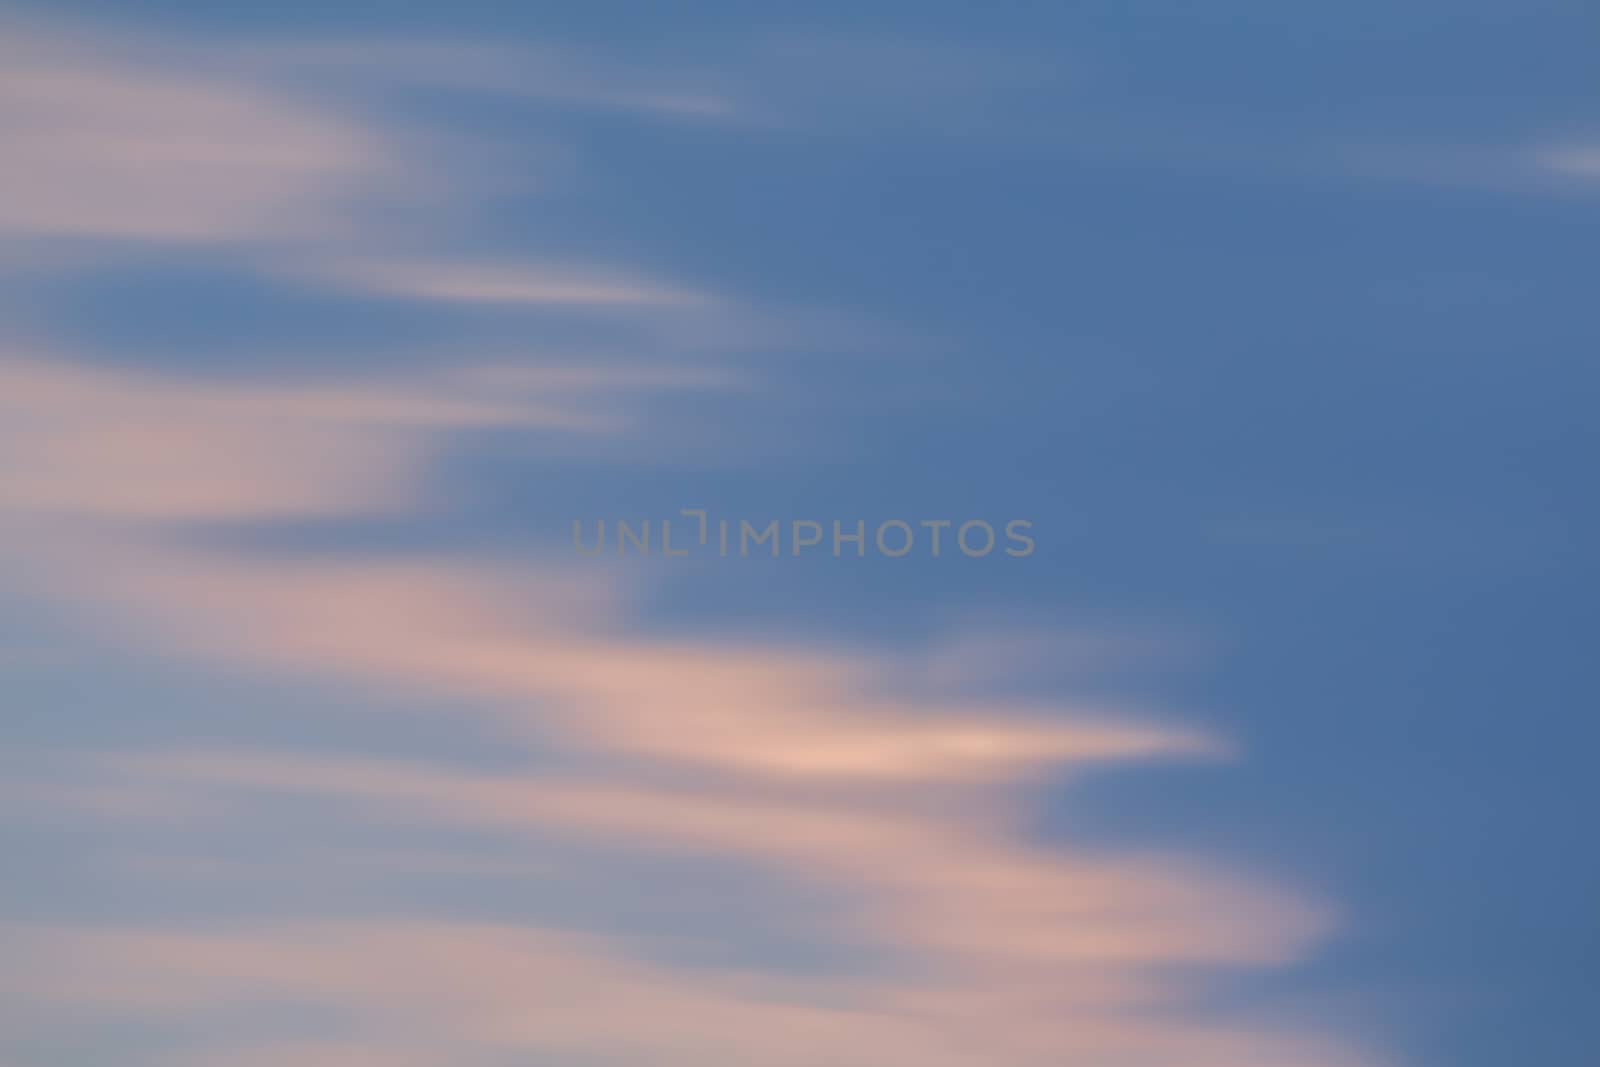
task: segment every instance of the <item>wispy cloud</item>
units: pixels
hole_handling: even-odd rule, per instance
[[[521,750],[582,756],[582,774],[492,774],[437,765],[239,750],[109,755],[31,792],[43,808],[80,804],[119,821],[224,812],[235,790],[359,804],[373,825],[555,835],[625,853],[678,854],[737,862],[837,895],[843,910],[814,937],[883,954],[893,979],[847,971],[806,982],[642,964],[622,943],[573,947],[570,936],[409,922],[266,929],[240,936],[170,931],[32,931],[40,1004],[126,1012],[224,1010],[288,998],[346,1014],[356,1029],[345,1055],[371,1044],[448,1052],[563,1049],[650,1063],[710,1053],[775,1065],[837,1046],[840,1063],[1033,1062],[1088,1055],[1141,1067],[1170,1061],[1326,1065],[1356,1062],[1312,1039],[1279,1037],[1249,1020],[1192,1020],[1184,1004],[1200,989],[1185,969],[1293,961],[1328,927],[1323,908],[1194,860],[1029,844],[1020,829],[1007,788],[1029,774],[1147,759],[1216,757],[1215,741],[1167,726],[989,701],[908,700],[885,689],[903,666],[873,653],[689,640],[631,632],[626,595],[608,580],[442,557],[391,560],[288,559],[198,548],[162,535],[171,522],[438,506],[424,472],[441,433],[535,416],[466,385],[460,389],[226,386],[27,366],[12,372],[16,456],[0,504],[34,521],[27,555],[42,588],[128,640],[170,656],[356,686],[375,700],[401,690],[491,725]],[[433,945],[491,945],[495,959],[464,955],[449,986],[394,984],[393,970]],[[526,1005],[534,981],[572,983],[579,974],[593,979],[554,1023]],[[621,1004],[632,1020],[624,1038],[611,1023]]]
[[[394,38],[285,43],[262,47],[237,46],[234,53],[250,68],[274,77],[316,77],[368,92],[375,86],[423,86],[474,91],[562,106],[694,120],[730,120],[740,115],[741,104],[718,88],[716,77],[691,70],[642,75],[637,65],[587,53],[571,47],[493,44],[468,40],[447,41]]]
[[[491,305],[555,305],[616,310],[634,307],[659,308],[703,308],[712,303],[710,296],[623,274],[579,269],[453,260],[412,261],[383,259],[335,262],[311,268],[325,279],[354,290],[422,300]]]
[[[666,390],[727,386],[730,375],[644,351],[626,365],[456,362],[449,367],[222,380],[194,370],[110,369],[48,336],[40,344],[9,343],[0,364],[0,501],[14,581],[85,629],[172,666],[337,690],[381,723],[396,696],[495,739],[507,763],[491,772],[437,755],[394,759],[236,745],[38,752],[12,792],[42,824],[153,825],[176,834],[205,821],[247,836],[244,806],[355,811],[355,843],[301,830],[309,846],[382,856],[398,832],[425,846],[508,835],[530,853],[549,840],[579,842],[604,858],[582,876],[599,884],[623,855],[674,886],[674,860],[741,869],[830,902],[804,917],[752,889],[758,921],[840,950],[840,958],[802,978],[773,967],[674,965],[652,951],[679,931],[600,937],[562,927],[557,917],[491,923],[463,913],[267,918],[244,909],[226,924],[13,924],[0,989],[27,1006],[26,1038],[44,1043],[87,1015],[180,1028],[163,1062],[470,1063],[535,1053],[630,1063],[957,1065],[1083,1062],[1128,1067],[1369,1067],[1364,1051],[1203,1003],[1211,972],[1301,960],[1335,924],[1321,901],[1198,857],[1035,839],[1021,805],[1026,783],[1146,762],[1231,758],[1225,739],[1113,708],[1001,700],[983,682],[1019,667],[1018,646],[955,633],[943,663],[959,694],[906,684],[906,656],[866,646],[686,636],[647,622],[650,588],[630,573],[453,551],[266,552],[194,537],[213,525],[450,516],[447,452],[465,436],[489,430],[618,441]],[[515,305],[557,306],[601,317],[739,313],[735,301],[622,265],[576,269],[454,252],[436,232],[395,239],[374,202],[418,197],[471,202],[471,177],[360,100],[283,73],[335,71],[366,86],[400,77],[509,93],[523,75],[506,53],[286,48],[249,54],[235,71],[190,41],[108,40],[28,29],[5,44],[0,129],[22,155],[0,207],[0,231],[46,240],[227,245],[266,276],[286,274],[335,296],[385,294],[469,314]],[[542,99],[655,114],[721,112],[711,99],[554,64],[526,90]],[[234,1025],[288,1006],[307,1009],[327,1027]]]
[[[390,146],[352,118],[249,82],[195,74],[152,55],[127,55],[105,43],[68,36],[22,32],[0,38],[0,132],[7,158],[0,201],[0,230],[23,234],[181,241],[306,239],[344,226],[339,201],[360,189],[370,192],[375,183],[397,183],[404,170],[392,165]]]
[[[530,587],[517,575],[438,559],[384,564],[239,559],[137,537],[118,543],[115,520],[163,523],[366,514],[428,505],[427,461],[441,431],[509,424],[591,427],[570,417],[553,420],[468,377],[452,396],[449,380],[430,386],[209,386],[18,364],[8,374],[15,462],[0,470],[0,500],[12,513],[61,527],[34,547],[42,555],[66,552],[71,520],[88,518],[97,562],[87,593],[108,618],[119,608],[131,619],[157,615],[214,650],[246,659],[393,682],[397,677],[485,698],[560,701],[569,733],[608,748],[758,773],[897,779],[985,776],[990,768],[1207,750],[1203,740],[1112,723],[1069,726],[1008,716],[996,706],[938,709],[852,695],[873,686],[873,666],[846,656],[810,656],[678,641],[623,640],[562,631],[563,613],[530,628],[526,610],[507,609],[504,590]],[[83,562],[67,552],[56,580],[67,588]],[[249,639],[229,648],[225,635],[247,633]]]
[[[464,82],[503,94],[531,93],[573,107],[637,107],[647,113],[719,112],[716,101],[603,91],[604,76],[584,73],[583,61],[496,47],[474,48],[380,42],[372,47],[281,44],[263,48],[231,41],[127,35],[22,23],[0,40],[0,135],[8,160],[0,188],[0,231],[17,238],[229,247],[271,275],[356,291],[447,303],[559,305],[580,308],[710,308],[711,297],[616,267],[416,254],[441,236],[441,226],[421,220],[471,217],[484,190],[503,180],[488,161],[496,152],[441,125],[387,112],[373,91],[386,85],[432,86]],[[537,186],[538,174],[518,173],[514,186]],[[88,245],[83,257],[104,256],[99,246]],[[60,259],[64,253],[46,249],[38,259]]]
[[[1576,143],[1553,146],[1539,151],[1536,156],[1538,165],[1548,171],[1560,175],[1586,179],[1600,179],[1600,144],[1581,144]]]
[[[666,388],[715,386],[728,380],[701,370],[615,366],[464,366],[413,377],[333,378],[302,384],[230,383],[91,369],[54,355],[20,354],[0,361],[0,404],[9,459],[0,464],[0,505],[17,514],[187,521],[351,514],[406,507],[418,500],[428,438],[444,432],[512,426],[581,433],[623,430],[632,416],[627,394]]]
[[[483,924],[371,920],[336,923],[298,923],[219,932],[27,931],[13,941],[35,976],[27,997],[42,1014],[88,1005],[110,1012],[227,1018],[227,1011],[264,1002],[334,1011],[340,1038],[267,1039],[247,1047],[215,1039],[199,1048],[195,1062],[249,1064],[287,1055],[316,1064],[462,1062],[461,1049],[481,1049],[489,1058],[514,1053],[603,1058],[618,1063],[695,1064],[711,1059],[760,1067],[812,1064],[926,1064],[965,1067],[996,1062],[1058,1062],[1061,1056],[1122,1067],[1152,1067],[1177,1062],[1204,1067],[1348,1067],[1356,1061],[1306,1039],[1197,1023],[1166,1029],[1143,1028],[1114,1021],[1150,996],[1149,991],[1101,989],[1088,1012],[1051,1001],[1018,1003],[961,982],[905,989],[869,982],[843,984],[746,972],[690,974],[622,956],[613,942],[536,928]],[[1065,981],[1054,987],[1069,1005],[1076,987]],[[92,970],[69,962],[94,958]]]

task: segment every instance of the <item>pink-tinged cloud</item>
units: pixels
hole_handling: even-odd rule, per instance
[[[344,260],[306,269],[309,275],[351,290],[426,301],[486,305],[552,305],[621,311],[633,308],[706,308],[713,302],[707,295],[619,272],[456,259]]]
[[[0,437],[9,447],[0,469],[0,505],[15,513],[49,517],[165,521],[349,515],[408,508],[423,494],[430,437],[452,431],[514,426],[584,434],[622,430],[633,418],[629,395],[669,388],[717,388],[730,379],[704,371],[653,368],[471,367],[379,381],[330,379],[301,385],[224,383],[92,369],[55,357],[30,352],[0,355]]]
[[[349,1016],[349,1048],[323,1047],[328,1063],[390,1047],[453,1064],[510,1050],[610,1057],[620,1063],[1033,1064],[1087,1059],[1119,1067],[1365,1067],[1369,1059],[1250,1020],[1200,1012],[1206,970],[1293,963],[1330,929],[1325,907],[1197,859],[1030,842],[1010,787],[1026,776],[1150,759],[1213,758],[1224,750],[1204,735],[1097,711],[1013,706],[981,697],[913,699],[895,690],[905,664],[867,651],[674,638],[638,631],[621,578],[442,556],[308,559],[199,548],[167,531],[203,519],[431,510],[440,504],[429,461],[451,432],[538,418],[539,403],[562,404],[582,376],[523,382],[533,395],[510,399],[470,375],[448,388],[404,381],[226,385],[33,361],[9,364],[12,457],[0,469],[0,504],[15,520],[36,589],[112,635],[173,658],[352,688],[380,709],[388,693],[436,702],[442,713],[496,730],[517,751],[581,757],[582,772],[534,775],[288,753],[208,752],[103,756],[55,799],[115,819],[224,819],[240,792],[354,805],[367,826],[572,841],[618,855],[699,857],[825,892],[840,903],[806,935],[880,958],[877,971],[845,969],[803,981],[650,963],[624,939],[594,944],[559,933],[446,924],[331,922],[233,935],[167,931],[33,931],[29,994],[60,1010],[203,1013],[300,1000]],[[283,435],[314,439],[317,448],[274,447]],[[777,909],[765,920],[777,929],[801,921]],[[252,1055],[249,1042],[232,1042],[220,1055]],[[32,797],[52,804],[48,781]]]
[[[811,1064],[977,1067],[994,1063],[1090,1062],[1107,1067],[1352,1067],[1365,1063],[1313,1039],[1175,1016],[1165,1025],[1152,1024],[1146,1009],[1096,1000],[1074,1007],[1074,984],[1061,983],[1048,1000],[995,996],[982,986],[960,981],[901,983],[784,977],[749,971],[690,972],[626,958],[611,940],[524,927],[396,920],[358,920],[332,923],[291,923],[230,930],[42,929],[7,931],[8,939],[36,977],[24,994],[40,1019],[90,1006],[112,1017],[224,1019],[261,1004],[310,1007],[333,1016],[340,1039],[227,1041],[196,1050],[190,1063],[251,1063],[301,1050],[330,1067],[392,1054],[398,1063],[465,1064],[501,1062],[506,1055],[597,1058],[616,1064],[738,1064],[750,1067],[801,1067]]]
[[[529,849],[557,840],[662,869],[675,857],[823,893],[835,906],[803,917],[752,890],[760,921],[852,955],[803,978],[756,966],[667,964],[650,952],[652,935],[597,937],[539,923],[491,924],[399,914],[140,926],[7,927],[0,987],[36,1046],[88,1019],[126,1018],[183,1031],[179,1063],[492,1064],[510,1056],[642,1065],[953,1067],[1074,1063],[1106,1067],[1373,1067],[1364,1050],[1205,1005],[1210,973],[1298,962],[1334,925],[1322,903],[1197,858],[1033,839],[1016,787],[1028,780],[1148,761],[1225,758],[1228,746],[1207,734],[1100,708],[1026,705],[985,696],[981,680],[1012,668],[1017,646],[958,635],[948,667],[962,694],[907,683],[905,660],[875,650],[665,635],[642,626],[643,584],[604,570],[438,554],[310,557],[197,544],[191,533],[208,523],[441,515],[451,504],[439,459],[456,435],[492,428],[618,439],[658,389],[722,384],[697,370],[496,367],[252,383],[120,370],[14,345],[0,360],[0,562],[15,584],[106,638],[177,664],[353,693],[379,730],[391,695],[500,741],[513,769],[546,760],[562,774],[290,752],[207,750],[66,754],[60,774],[30,776],[5,794],[37,818],[248,832],[236,816],[249,801],[339,806],[365,830],[353,843],[306,831],[309,846],[377,856],[398,831],[461,843],[504,834]],[[262,270],[333,289],[473,306],[552,303],[608,316],[724,307],[692,286],[617,271],[572,272],[423,251],[398,257],[356,203],[461,198],[455,160],[432,158],[403,132],[284,82],[275,65],[167,64],[161,48],[25,31],[0,46],[0,134],[20,161],[0,178],[0,234],[229,245]],[[333,1021],[319,1034],[240,1027],[288,1005]],[[614,873],[600,862],[583,875],[597,884]],[[298,872],[265,872],[269,889]]]
[[[388,148],[360,124],[244,80],[196,73],[191,65],[166,63],[162,55],[120,48],[103,38],[15,29],[0,39],[0,138],[8,162],[0,173],[0,230],[14,233],[206,242],[244,238],[274,240],[293,234],[308,236],[339,223],[338,202],[389,169]]]

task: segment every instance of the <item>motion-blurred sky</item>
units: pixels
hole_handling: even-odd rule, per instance
[[[871,1067],[1579,1067],[1600,1047],[1600,888],[1594,775],[1596,226],[1600,216],[1600,9],[1574,2],[921,4],[493,4],[9,4],[0,19],[0,1062],[9,1067],[304,1065]],[[738,522],[866,523],[869,549],[761,556],[585,557],[572,546],[572,520],[692,523],[683,508]],[[870,531],[886,520],[1031,521],[1032,555],[877,552]]]

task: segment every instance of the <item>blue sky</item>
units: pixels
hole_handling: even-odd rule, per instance
[[[1584,1063],[1600,1040],[1593,706],[1594,223],[1600,219],[1600,24],[1583,3],[1062,4],[981,12],[969,5],[375,5],[12,4],[0,19],[0,685],[5,711],[0,1058],[8,1064],[738,1064],[1433,1067]],[[1031,522],[1032,554],[848,555],[585,557],[573,549],[571,522],[690,522],[684,507],[735,523]]]

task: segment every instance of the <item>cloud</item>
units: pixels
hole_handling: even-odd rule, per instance
[[[187,73],[185,64],[162,64],[160,55],[130,54],[101,40],[23,30],[0,40],[0,142],[5,143],[7,162],[0,200],[0,230],[24,234],[198,242],[306,238],[342,225],[339,201],[360,189],[395,181],[399,174],[382,139],[354,119],[247,82]]]
[[[517,751],[577,758],[572,771],[536,775],[289,752],[197,751],[106,754],[29,787],[32,804],[113,821],[229,819],[231,796],[275,796],[354,805],[366,826],[472,835],[497,832],[576,842],[616,853],[733,863],[838,899],[832,917],[807,920],[814,939],[882,957],[877,969],[846,968],[807,980],[647,963],[633,943],[453,921],[316,922],[234,935],[176,930],[31,930],[30,994],[47,1008],[199,1016],[297,1001],[348,1019],[349,1039],[314,1051],[332,1063],[394,1047],[425,1063],[534,1050],[660,1064],[708,1057],[740,1063],[1041,1063],[1088,1057],[1107,1064],[1353,1064],[1315,1038],[1283,1037],[1248,1019],[1191,1018],[1203,967],[1271,966],[1299,959],[1330,927],[1324,907],[1196,860],[1029,842],[1010,792],[1023,777],[1137,760],[1217,757],[1215,740],[1168,726],[969,697],[911,699],[894,691],[905,664],[867,651],[686,639],[635,631],[631,593],[611,575],[448,556],[303,558],[197,546],[171,533],[199,520],[373,513],[440,506],[429,460],[453,433],[488,425],[539,425],[541,408],[505,392],[504,372],[453,373],[423,381],[227,384],[34,360],[7,365],[11,462],[0,468],[0,508],[24,520],[22,551],[39,591],[98,627],[165,656],[359,688],[379,715],[390,692],[493,727]],[[544,403],[617,387],[613,378],[527,370]],[[252,1042],[232,1039],[220,1055],[252,1055]]]
[[[706,295],[623,274],[560,267],[544,268],[516,264],[445,260],[422,261],[360,260],[333,263],[312,268],[320,277],[353,290],[422,300],[487,305],[547,305],[622,310],[632,307],[703,308],[712,302]]]
[[[0,501],[9,581],[100,637],[191,670],[337,690],[382,723],[395,698],[495,739],[504,763],[493,772],[435,757],[393,760],[231,746],[29,753],[10,798],[27,819],[162,827],[204,863],[212,830],[250,847],[252,826],[304,805],[353,813],[356,833],[343,840],[321,821],[293,829],[311,847],[371,860],[394,843],[468,851],[505,834],[530,849],[559,840],[647,868],[663,901],[684,892],[682,868],[747,871],[830,902],[802,915],[752,888],[759,919],[840,953],[804,977],[774,966],[665,963],[655,949],[681,931],[590,937],[538,916],[519,923],[368,907],[367,917],[234,915],[227,923],[13,925],[0,987],[27,1007],[28,1039],[43,1047],[86,1017],[156,1023],[177,1034],[160,1062],[470,1063],[537,1054],[631,1064],[1040,1065],[1065,1061],[1119,1067],[1369,1067],[1365,1052],[1205,1004],[1211,973],[1297,962],[1333,928],[1329,908],[1306,895],[1195,857],[1035,839],[1021,801],[1027,782],[1150,761],[1227,759],[1230,746],[1203,732],[1064,700],[1044,706],[995,698],[983,685],[1039,654],[1019,641],[955,634],[946,666],[960,693],[907,684],[905,658],[870,648],[689,636],[646,626],[649,588],[638,576],[545,553],[520,560],[450,551],[266,552],[194,536],[216,525],[450,517],[456,505],[445,459],[462,436],[486,431],[624,440],[664,390],[734,385],[726,372],[638,355],[628,366],[479,364],[239,380],[103,365],[47,342],[9,345],[0,364]],[[0,231],[42,240],[226,244],[264,276],[481,312],[512,305],[558,306],[598,317],[736,315],[732,302],[621,267],[576,269],[452,252],[431,221],[398,241],[381,208],[401,201],[475,207],[471,169],[364,96],[397,80],[506,92],[524,76],[500,51],[207,50],[196,43],[24,29],[0,45],[0,130],[24,160],[7,178]],[[720,111],[690,88],[657,95],[639,80],[555,64],[523,87],[542,100],[656,113]],[[271,1025],[285,1006],[306,1009],[325,1026]],[[268,892],[319,872],[281,869],[263,874]],[[617,869],[600,860],[581,875],[597,885]]]
[[[0,463],[0,505],[17,514],[173,521],[233,520],[346,515],[405,509],[421,496],[428,440],[444,433],[506,426],[581,434],[621,431],[631,420],[626,395],[670,388],[708,388],[725,383],[727,376],[688,368],[483,365],[449,368],[407,380],[392,374],[374,380],[327,378],[305,384],[216,382],[93,368],[58,356],[24,351],[0,360],[0,439],[8,442],[8,460]]]
[[[1600,145],[1569,144],[1547,148],[1538,152],[1536,157],[1538,165],[1547,171],[1558,175],[1583,179],[1600,179]]]
[[[295,79],[310,76],[353,87],[416,86],[473,91],[560,106],[700,121],[723,121],[739,116],[740,104],[716,88],[711,78],[691,71],[641,75],[639,66],[552,44],[494,44],[469,40],[381,38],[330,40],[235,48],[240,60],[266,76]]]
[[[487,828],[562,833],[634,849],[673,849],[737,860],[855,898],[857,914],[852,934],[961,975],[982,973],[995,982],[1060,975],[1158,983],[1165,970],[1183,965],[1272,964],[1292,959],[1328,927],[1324,910],[1197,862],[1088,849],[1049,851],[1018,842],[1006,810],[969,802],[963,816],[904,793],[849,797],[817,791],[766,791],[750,783],[701,779],[691,784],[653,787],[624,779],[503,776],[442,770],[425,765],[256,753],[193,752],[109,759],[106,778],[136,797],[144,790],[202,797],[211,789],[271,790],[357,802],[370,819],[405,824],[436,822],[473,831]]]
[[[26,1029],[62,1010],[92,1006],[113,1013],[224,1020],[241,1007],[266,1003],[311,1007],[330,1014],[338,1037],[211,1041],[189,1062],[251,1064],[294,1053],[330,1067],[371,1062],[432,1064],[493,1063],[510,1054],[603,1058],[605,1062],[686,1065],[713,1062],[765,1066],[909,1064],[951,1067],[1040,1062],[1043,1041],[1060,1057],[1117,1067],[1347,1067],[1354,1061],[1312,1041],[1196,1023],[1163,1030],[1121,1026],[1107,1016],[1016,1005],[959,985],[901,989],[874,982],[838,983],[743,972],[694,975],[622,957],[611,941],[522,926],[397,920],[370,920],[204,931],[119,929],[6,931],[35,980],[11,991],[35,1007]]]
[[[511,49],[379,42],[369,47],[286,43],[268,47],[21,23],[0,40],[0,141],[8,161],[0,182],[0,232],[16,240],[77,242],[77,254],[44,245],[30,249],[22,266],[104,261],[104,241],[227,248],[266,277],[404,299],[475,305],[553,305],[582,310],[719,310],[708,295],[618,268],[440,254],[433,249],[448,226],[482,210],[485,191],[505,181],[522,193],[537,182],[520,152],[514,174],[504,175],[503,147],[382,108],[383,86],[470,83],[503,95],[533,94],[574,107],[623,107],[658,114],[719,112],[716,100],[654,95],[645,90],[602,93],[603,75],[584,73],[585,61]]]
[[[991,704],[920,702],[913,706],[866,694],[890,681],[892,667],[856,657],[574,630],[566,591],[543,612],[539,602],[576,584],[554,573],[428,558],[382,562],[239,557],[163,541],[125,525],[370,515],[423,509],[431,498],[430,465],[448,433],[498,425],[592,432],[599,417],[562,408],[597,394],[604,400],[633,384],[625,371],[499,368],[442,372],[429,379],[221,385],[149,374],[101,371],[54,361],[16,359],[0,364],[0,409],[7,411],[8,462],[0,462],[0,507],[44,526],[33,548],[36,565],[58,591],[76,590],[104,621],[124,618],[138,631],[158,620],[180,643],[243,662],[392,684],[398,680],[512,709],[499,717],[515,723],[526,703],[553,703],[562,711],[541,716],[539,730],[557,729],[573,744],[759,776],[877,781],[961,780],[1070,762],[1208,754],[1213,743],[1168,729],[1091,718],[1073,722]],[[646,386],[674,381],[660,371],[642,373]],[[594,602],[612,605],[607,622],[620,627],[609,590]]]

